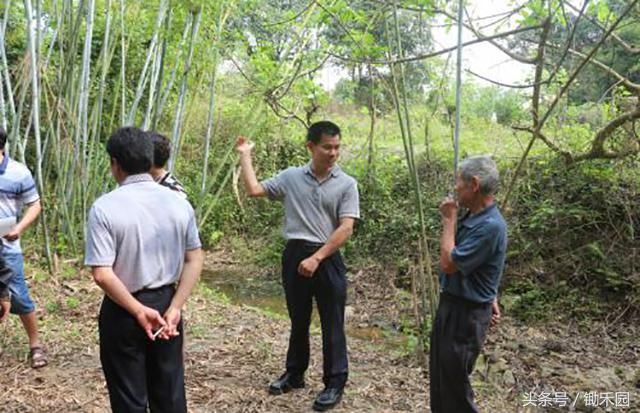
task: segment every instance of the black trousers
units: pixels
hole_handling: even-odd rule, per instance
[[[297,240],[291,240],[287,244],[282,257],[282,276],[288,311],[291,322],[291,329],[286,364],[287,372],[302,375],[308,369],[310,352],[309,332],[312,310],[312,298],[315,297],[320,318],[323,344],[323,381],[326,387],[342,388],[346,384],[348,373],[348,365],[346,339],[344,328],[344,315],[347,290],[346,269],[339,251],[321,262],[313,277],[308,278],[298,274],[298,266],[302,260],[312,255],[320,246]]]
[[[430,345],[430,401],[432,413],[477,413],[478,409],[474,402],[474,395],[469,378],[486,337],[492,314],[491,303],[485,304],[474,303],[464,299],[444,293],[440,295],[440,301],[432,329]]]
[[[153,413],[187,413],[184,383],[184,371],[182,347],[182,322],[178,328],[181,334],[169,340],[161,340],[151,341],[132,315],[105,296],[101,308],[99,318],[100,356],[103,370],[107,384],[112,411],[116,413],[145,413],[149,410]],[[137,300],[163,314],[169,306],[175,290],[173,286],[168,286],[157,289],[142,291],[134,294]]]

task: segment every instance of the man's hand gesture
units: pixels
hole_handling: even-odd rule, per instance
[[[165,328],[166,330],[167,324],[163,318],[158,311],[149,307],[143,306],[141,310],[136,314],[136,319],[147,335],[154,342],[157,335],[153,334],[161,328]]]
[[[160,337],[164,339],[170,339],[174,337],[179,336],[178,326],[180,322],[181,318],[181,311],[178,309],[173,307],[169,307],[165,313],[164,318],[167,323],[167,327],[163,332]]]
[[[458,207],[457,202],[454,198],[450,197],[446,197],[441,203],[439,207],[440,213],[443,219],[450,220],[455,220],[457,216],[457,211]]]
[[[498,302],[497,297],[492,303],[492,309],[491,326],[496,326],[500,323],[501,315],[501,311]]]
[[[237,139],[235,148],[239,155],[243,156],[244,155],[250,155],[252,150],[254,146],[254,143],[242,136],[241,136]]]
[[[309,278],[313,276],[318,267],[320,263],[320,260],[313,256],[312,256],[305,259],[299,264],[298,269],[298,273],[305,277]]]
[[[3,237],[9,241],[14,241],[21,237],[22,230],[16,225],[10,232],[5,235]]]

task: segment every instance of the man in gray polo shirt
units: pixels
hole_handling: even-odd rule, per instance
[[[504,268],[507,244],[507,226],[494,201],[494,194],[498,185],[499,177],[496,165],[489,157],[480,156],[466,159],[460,164],[455,187],[458,199],[447,198],[441,203],[442,231],[440,246],[440,285],[442,290],[436,316],[433,323],[430,348],[430,401],[432,413],[472,413],[477,411],[469,377],[485,340],[489,325],[499,322],[500,312],[497,300],[498,289]],[[458,204],[469,210],[458,222],[456,234],[456,221]]]
[[[112,410],[116,412],[139,413],[154,412],[179,413],[187,411],[184,384],[181,310],[198,279],[202,268],[203,256],[193,209],[187,201],[175,195],[170,189],[156,184],[148,173],[153,159],[153,144],[146,133],[137,128],[128,127],[117,130],[107,141],[107,151],[111,159],[111,172],[120,186],[95,201],[88,216],[85,264],[91,267],[94,280],[105,292],[99,318],[100,355],[109,393]]]
[[[356,181],[342,171],[336,163],[340,146],[340,128],[331,122],[323,121],[311,125],[307,134],[307,145],[312,159],[307,165],[289,168],[270,179],[258,183],[252,164],[251,155],[252,144],[239,137],[236,148],[239,153],[243,179],[247,193],[252,197],[268,196],[269,199],[283,201],[285,210],[284,236],[287,242],[282,259],[282,276],[291,328],[285,373],[268,387],[270,394],[283,394],[294,388],[304,387],[304,375],[309,363],[309,330],[312,308],[312,297],[316,299],[321,323],[323,343],[323,379],[325,388],[318,396],[313,405],[314,410],[323,411],[332,408],[340,401],[347,380],[348,370],[346,339],[344,329],[344,313],[347,289],[346,270],[339,249],[352,234],[355,220],[359,218],[359,198]]]

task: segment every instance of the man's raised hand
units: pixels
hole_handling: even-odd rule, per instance
[[[236,145],[236,150],[240,155],[249,154],[250,154],[255,144],[246,138],[247,137],[240,136],[237,138]]]
[[[457,215],[457,211],[458,207],[457,202],[454,198],[450,197],[446,197],[441,203],[439,207],[440,213],[443,219],[455,220]]]

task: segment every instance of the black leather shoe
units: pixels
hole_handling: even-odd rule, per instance
[[[281,377],[270,384],[269,389],[269,394],[274,395],[279,395],[287,393],[293,389],[305,388],[304,378],[301,376],[295,375],[286,371]]]
[[[313,407],[314,411],[324,411],[328,410],[332,408],[339,403],[342,397],[343,392],[343,388],[325,388],[317,397],[314,402]]]

